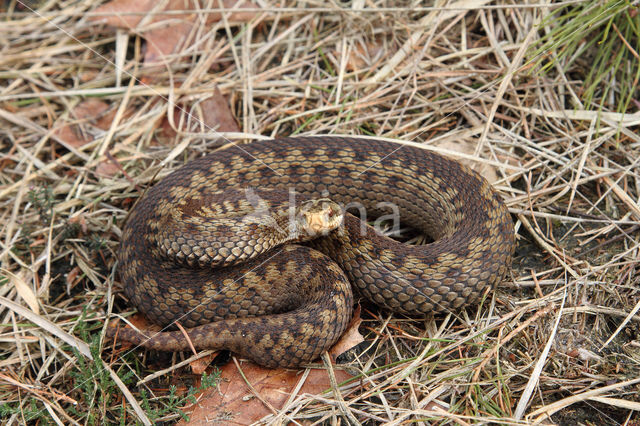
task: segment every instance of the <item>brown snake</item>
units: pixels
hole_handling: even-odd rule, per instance
[[[498,283],[508,270],[515,245],[513,225],[507,209],[486,180],[461,164],[421,148],[378,140],[321,136],[286,138],[228,147],[184,165],[151,188],[134,207],[124,228],[118,256],[120,276],[129,301],[154,322],[167,327],[177,322],[185,327],[194,348],[227,349],[267,366],[295,367],[315,359],[339,338],[351,318],[353,300],[350,282],[366,298],[391,311],[414,315],[451,311],[477,301],[484,291]],[[357,202],[366,208],[369,218],[389,214],[396,205],[402,221],[433,238],[433,243],[417,246],[407,245],[383,236],[351,214],[345,214],[341,226],[301,245],[287,242],[286,234],[291,234],[294,242],[306,240],[301,231],[303,226],[299,209],[291,222],[269,214],[286,211],[292,187],[297,200],[330,197],[319,204],[325,208],[321,222],[343,217],[333,206]],[[189,349],[189,342],[181,330],[143,334],[127,327],[116,332],[121,339],[150,348],[175,351]],[[116,335],[115,328],[109,328],[108,335]],[[265,191],[266,187],[284,191]],[[284,198],[284,207],[276,206]]]

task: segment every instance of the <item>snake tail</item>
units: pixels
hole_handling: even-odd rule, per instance
[[[228,350],[268,367],[296,367],[315,359],[337,341],[346,328],[352,316],[353,297],[350,283],[342,270],[326,256],[308,247],[296,245],[287,245],[270,258],[263,256],[249,262],[245,265],[229,268],[227,279],[222,282],[213,298],[227,306],[244,299],[244,309],[231,309],[234,313],[220,311],[221,316],[213,316],[213,322],[186,328],[188,338],[179,330],[157,332],[111,327],[107,328],[107,334],[146,348],[168,351],[190,350],[190,343],[197,349]],[[205,304],[184,305],[180,308],[188,326],[192,325],[190,311],[201,312],[210,305],[206,296],[196,300],[203,300]],[[270,267],[270,262],[277,262],[280,257],[288,259],[281,270],[277,271]],[[324,266],[318,267],[314,260]],[[175,322],[182,322],[179,316]]]

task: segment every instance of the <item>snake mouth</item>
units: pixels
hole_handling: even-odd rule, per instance
[[[342,223],[344,216],[342,209],[339,205],[330,199],[324,198],[320,199],[304,202],[299,209],[299,218],[304,232],[310,237],[325,235],[339,227]]]

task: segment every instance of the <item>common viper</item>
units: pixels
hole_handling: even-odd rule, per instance
[[[181,323],[195,348],[227,349],[267,366],[295,367],[315,359],[339,338],[351,318],[353,300],[350,283],[366,298],[389,310],[416,316],[453,310],[477,301],[482,293],[502,279],[509,268],[514,247],[514,228],[506,207],[485,179],[459,163],[423,149],[379,140],[320,136],[285,138],[228,147],[190,162],[157,183],[138,201],[125,225],[118,255],[120,277],[128,300],[155,323],[164,326]],[[366,208],[367,219],[399,213],[401,221],[432,237],[432,244],[410,246],[384,236],[352,214],[346,213],[338,228],[301,245],[285,240],[305,241],[304,228],[341,218],[343,211],[335,205]],[[190,346],[181,330],[144,334],[129,328],[117,331],[121,339],[157,350],[185,350]],[[305,225],[300,200],[321,199],[305,206],[325,211]],[[276,214],[287,211],[287,221]],[[290,200],[299,209],[288,210]]]

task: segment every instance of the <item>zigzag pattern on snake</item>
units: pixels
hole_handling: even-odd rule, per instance
[[[315,359],[341,336],[351,317],[353,300],[352,285],[366,298],[387,309],[411,315],[445,312],[476,302],[486,289],[498,283],[508,270],[515,245],[513,225],[506,207],[487,181],[461,164],[424,149],[380,140],[321,136],[278,139],[228,147],[190,162],[157,183],[138,201],[125,225],[118,254],[119,272],[126,296],[147,318],[164,327],[177,322],[186,327],[189,338],[196,348],[227,349],[267,366],[295,367]],[[327,197],[344,207],[356,202],[365,207],[368,218],[389,214],[395,206],[403,222],[430,236],[434,242],[420,246],[406,245],[384,236],[352,214],[345,214],[342,225],[328,234],[304,243],[288,243],[278,234],[263,234],[265,215],[260,212],[288,212],[289,190],[294,188],[296,201]],[[132,329],[121,329],[117,332],[120,339],[159,350],[188,350],[190,344],[180,330],[143,334]],[[268,220],[272,229],[291,229],[279,216]],[[108,327],[108,334],[115,335],[115,328]]]

